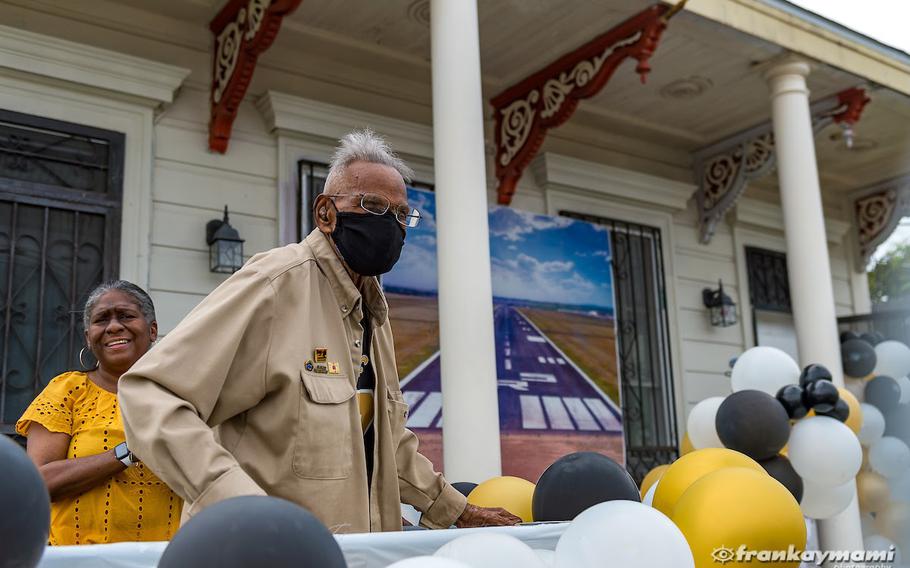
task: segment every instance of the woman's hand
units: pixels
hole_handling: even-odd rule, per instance
[[[103,482],[126,468],[121,462],[117,460],[113,449],[96,455],[67,459],[71,436],[61,433],[48,431],[43,425],[33,422],[29,429],[27,440],[27,453],[38,468],[47,486],[51,501],[57,501],[80,494]]]
[[[461,516],[455,522],[456,527],[461,528],[468,528],[490,526],[501,526],[516,525],[522,522],[522,519],[501,508],[489,508],[479,507],[471,504],[467,504],[465,509]]]

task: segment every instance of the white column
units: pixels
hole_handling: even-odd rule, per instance
[[[432,0],[431,9],[433,116],[439,298],[439,318],[444,427],[443,448],[446,475],[449,480],[479,482],[501,474],[501,464],[488,222],[478,22],[476,0]]]
[[[780,193],[787,249],[787,260],[793,317],[802,365],[816,362],[824,365],[833,373],[835,385],[843,386],[843,382],[832,281],[809,105],[809,92],[805,81],[811,68],[807,62],[792,58],[778,63],[765,74],[771,93],[772,115]],[[819,523],[819,543],[821,549],[862,549],[862,534],[856,496],[845,511],[836,517]]]

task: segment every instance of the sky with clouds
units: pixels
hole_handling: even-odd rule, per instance
[[[518,300],[558,303],[568,306],[586,306],[612,310],[613,300],[609,238],[605,227],[561,217],[539,215],[506,207],[492,207],[489,211],[491,263],[494,296]],[[435,293],[437,289],[435,210],[434,196],[431,192],[409,189],[409,201],[421,211],[421,224],[415,229],[409,230],[399,263],[383,279],[385,286]]]

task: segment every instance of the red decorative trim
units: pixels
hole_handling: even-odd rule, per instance
[[[301,4],[302,0],[230,0],[211,22],[210,26],[214,39],[213,74],[210,102],[211,108],[209,131],[209,148],[215,152],[226,153],[234,119],[252,78],[259,55],[268,49],[278,34],[283,17],[291,13]]]
[[[547,130],[562,124],[574,113],[579,101],[597,94],[606,84],[618,66],[628,57],[638,60],[636,70],[644,84],[650,70],[649,61],[657,47],[662,33],[666,26],[667,5],[653,5],[504,91],[491,100],[494,109],[496,152],[496,175],[499,181],[498,202],[505,205],[510,203],[518,180],[543,143]]]
[[[846,123],[850,125],[854,125],[858,122],[865,107],[869,103],[871,99],[867,97],[864,89],[855,87],[844,90],[837,94],[838,102],[844,108],[841,111],[840,107],[832,117],[836,123]]]

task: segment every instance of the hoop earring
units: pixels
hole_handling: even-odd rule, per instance
[[[83,360],[83,356],[86,348],[84,346],[79,353],[79,361],[83,371],[88,371],[97,369],[100,364],[96,359],[96,363],[94,367],[90,369],[86,368],[86,366]]]

